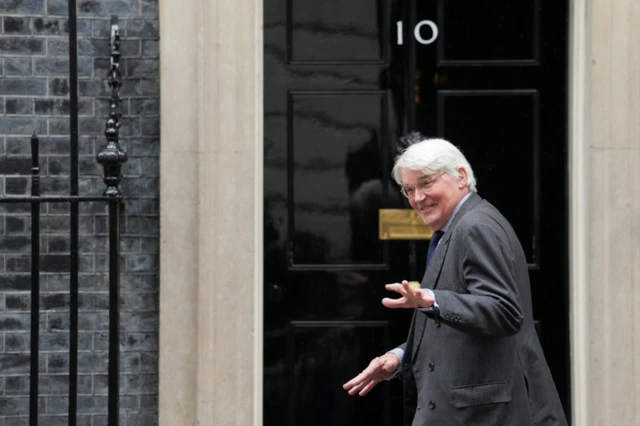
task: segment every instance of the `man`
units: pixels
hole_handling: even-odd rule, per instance
[[[435,232],[429,246],[426,271],[420,289],[412,288],[407,281],[386,285],[387,289],[401,294],[399,299],[384,298],[382,302],[388,308],[415,308],[407,340],[403,345],[373,360],[363,372],[343,386],[350,394],[364,396],[379,382],[390,378],[399,370],[404,381],[405,421],[406,426],[479,425],[514,426],[567,424],[553,381],[533,325],[531,299],[527,263],[521,245],[508,222],[492,205],[477,195],[474,174],[467,160],[455,146],[443,139],[431,139],[409,146],[396,160],[392,173],[412,207]]]

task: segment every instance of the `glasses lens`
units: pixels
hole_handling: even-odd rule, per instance
[[[426,180],[419,182],[418,187],[419,190],[423,192],[428,192],[429,190],[432,186],[434,182],[433,180]]]
[[[403,187],[399,190],[405,197],[409,198],[413,198],[416,191],[420,191],[422,194],[429,192],[434,184],[438,177],[439,177],[444,173],[441,173],[431,179],[425,179],[418,181],[416,187],[409,186]]]

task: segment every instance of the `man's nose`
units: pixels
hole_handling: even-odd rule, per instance
[[[424,199],[427,196],[421,190],[417,189],[414,192],[414,201],[418,202]]]

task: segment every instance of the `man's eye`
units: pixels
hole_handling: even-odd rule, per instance
[[[423,181],[418,184],[418,185],[421,190],[428,189],[432,184],[432,182],[430,181]]]

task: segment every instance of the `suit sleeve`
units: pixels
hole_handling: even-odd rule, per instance
[[[440,320],[461,331],[474,335],[498,337],[512,335],[519,331],[523,323],[523,315],[520,305],[514,270],[514,256],[506,232],[496,223],[475,223],[462,235],[461,266],[465,282],[457,286],[463,291],[433,290],[439,309],[438,315]]]

